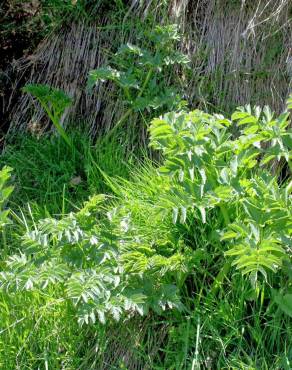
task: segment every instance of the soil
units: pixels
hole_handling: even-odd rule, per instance
[[[9,126],[9,108],[17,99],[17,93],[11,103],[10,99],[12,88],[15,83],[17,76],[13,66],[14,62],[18,59],[29,54],[40,40],[39,23],[37,15],[40,10],[40,2],[37,0],[28,1],[12,0],[5,0],[0,5],[0,88],[0,132],[1,138],[6,133]]]

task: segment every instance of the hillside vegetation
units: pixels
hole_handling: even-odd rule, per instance
[[[0,158],[0,369],[131,369],[182,370],[209,369],[292,369],[292,188],[291,71],[290,67],[291,11],[289,2],[193,1],[106,1],[10,0],[1,10],[0,45],[7,51],[2,63],[1,82],[3,86],[2,151]],[[14,49],[22,33],[22,51]]]

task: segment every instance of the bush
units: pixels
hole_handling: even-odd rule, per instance
[[[58,218],[46,218],[28,228],[19,240],[19,252],[5,259],[0,276],[1,291],[8,306],[15,300],[25,301],[28,306],[44,301],[67,303],[68,317],[75,316],[80,325],[106,323],[107,327],[119,320],[128,320],[137,314],[157,317],[157,322],[167,322],[166,354],[156,361],[158,366],[174,369],[201,365],[209,368],[229,366],[239,368],[264,364],[268,368],[289,368],[291,342],[288,334],[291,328],[291,181],[278,183],[271,164],[281,160],[291,163],[291,134],[287,111],[277,118],[267,109],[244,107],[237,110],[229,120],[220,115],[211,115],[198,110],[191,112],[169,113],[152,121],[150,128],[151,146],[162,151],[164,160],[158,168],[148,163],[137,169],[130,180],[113,179],[101,170],[108,186],[115,195],[95,195],[77,212]]]

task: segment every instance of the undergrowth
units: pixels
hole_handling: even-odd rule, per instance
[[[239,108],[229,119],[219,115],[211,115],[200,111],[171,113],[152,121],[150,128],[150,144],[163,152],[163,162],[155,165],[150,159],[131,170],[113,158],[123,159],[122,145],[88,145],[88,139],[79,134],[71,138],[79,152],[63,144],[60,138],[40,139],[29,138],[4,153],[5,163],[15,167],[15,178],[9,179],[15,186],[10,215],[6,212],[1,226],[3,241],[0,278],[1,292],[0,365],[5,368],[126,369],[142,368],[165,369],[231,368],[240,369],[291,369],[291,184],[288,166],[288,178],[278,184],[271,161],[285,160],[291,166],[291,134],[287,111],[277,118],[269,109]],[[35,211],[16,213],[15,203],[24,204],[26,199],[53,208],[42,217],[33,218]],[[2,176],[3,211],[12,188],[6,188],[10,170],[3,169]],[[84,186],[70,195],[68,184],[79,175]],[[52,179],[52,199],[47,192],[46,168]],[[34,176],[39,182],[36,187],[22,185]],[[39,154],[39,163],[29,158],[32,150]],[[95,194],[80,207],[80,202],[90,194],[93,186]],[[70,200],[65,208],[60,205],[66,197]],[[58,181],[63,172],[62,186]]]
[[[140,47],[129,44],[124,45],[108,59],[110,65],[91,71],[89,81],[93,85],[109,80],[118,86],[113,99],[122,93],[127,110],[108,135],[93,143],[85,132],[62,129],[62,119],[70,99],[59,90],[39,85],[30,85],[25,88],[38,99],[61,136],[14,136],[8,139],[0,160],[2,170],[0,174],[0,367],[6,369],[233,369],[292,369],[292,342],[291,205],[291,131],[289,124],[292,99],[288,100],[288,109],[278,117],[268,108],[239,107],[230,118],[197,110],[191,112],[183,111],[186,105],[175,88],[169,88],[168,82],[176,77],[177,85],[185,85],[182,65],[190,63],[186,56],[175,50],[179,36],[177,26],[156,27]],[[108,7],[115,12],[123,28],[128,15],[128,8],[123,1],[109,2],[44,0],[30,3],[37,6],[40,17],[36,21],[46,23],[46,32],[66,14],[71,21],[83,15],[89,22],[99,12]],[[162,160],[155,163],[140,152],[130,152],[123,124],[129,123],[134,137],[138,127],[127,121],[133,112],[140,117],[138,123],[142,125],[156,113],[163,113],[165,109],[176,110],[153,120],[149,127],[151,151]],[[222,74],[218,69],[218,75],[209,85],[199,72],[198,96],[208,96],[221,82]],[[152,1],[149,6],[160,7],[163,16],[167,2]],[[227,100],[223,89],[219,98]],[[103,28],[118,27],[107,23]]]
[[[8,165],[14,169],[13,174],[14,191],[10,200],[13,209],[15,210],[19,207],[25,207],[28,202],[36,212],[38,218],[56,214],[65,214],[72,210],[78,209],[91,194],[108,192],[109,190],[103,179],[102,170],[109,176],[120,176],[127,177],[130,169],[136,163],[139,153],[130,153],[125,147],[122,136],[116,135],[109,140],[101,138],[94,144],[84,132],[72,130],[69,135],[74,146],[70,147],[65,145],[61,137],[44,135],[39,138],[34,135],[27,134],[14,136],[8,139],[4,150],[0,157],[1,166]]]

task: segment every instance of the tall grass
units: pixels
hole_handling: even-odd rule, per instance
[[[101,169],[109,176],[120,176],[127,177],[130,169],[136,161],[136,155],[126,150],[125,145],[120,141],[119,134],[108,140],[100,138],[94,145],[88,135],[83,133],[79,130],[73,130],[69,135],[73,143],[72,148],[66,146],[60,137],[44,135],[38,138],[29,134],[20,134],[7,139],[7,143],[3,152],[0,157],[0,166],[9,165],[14,169],[13,180],[15,189],[11,199],[12,208],[25,207],[29,201],[31,208],[39,210],[39,218],[51,214],[64,214],[77,209],[91,194],[108,192],[109,188],[104,182]]]

